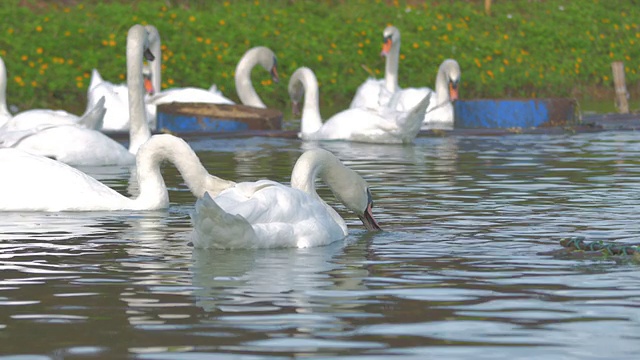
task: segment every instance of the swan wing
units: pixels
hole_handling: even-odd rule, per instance
[[[99,130],[102,129],[103,125],[104,118],[107,110],[105,106],[106,99],[103,95],[95,105],[86,112],[83,116],[79,118],[77,124],[86,128],[89,129]]]
[[[384,89],[384,80],[382,79],[369,78],[359,86],[349,107],[350,109],[359,108],[364,108],[377,109],[379,106],[379,97],[382,89]]]
[[[259,248],[320,246],[343,238],[347,234],[344,222],[335,211],[318,198],[296,189],[269,180],[262,180],[254,183],[241,183],[223,192],[217,197],[197,201],[195,210],[192,214],[192,222],[194,226],[192,237],[195,246],[217,248]]]

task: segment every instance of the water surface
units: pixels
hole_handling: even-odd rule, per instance
[[[374,213],[386,232],[368,234],[357,219],[334,201],[325,186],[319,192],[342,213],[351,229],[348,238],[325,247],[298,249],[206,251],[188,247],[189,215],[195,201],[172,166],[163,168],[172,199],[169,210],[148,212],[47,213],[3,213],[0,222],[0,354],[12,359],[109,358],[161,359],[285,359],[293,356],[331,358],[592,359],[636,359],[640,350],[640,271],[637,263],[602,257],[562,257],[545,254],[559,248],[559,238],[576,235],[623,244],[639,243],[638,207],[640,203],[640,135],[631,131],[569,135],[518,135],[499,137],[418,138],[412,146],[343,143],[305,143],[295,140],[262,138],[190,141],[211,173],[237,181],[267,178],[287,183],[293,163],[304,149],[320,146],[333,152],[368,179],[375,199]],[[128,193],[129,168],[85,169],[122,193]]]

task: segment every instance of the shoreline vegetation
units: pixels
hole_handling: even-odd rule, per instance
[[[7,67],[7,102],[21,110],[36,108],[64,109],[78,114],[84,111],[91,70],[97,68],[105,80],[117,83],[125,82],[125,44],[127,31],[134,23],[153,24],[159,29],[162,40],[162,88],[188,86],[208,88],[214,83],[228,97],[238,102],[233,77],[236,63],[248,48],[261,45],[271,48],[277,54],[280,83],[274,84],[265,72],[256,70],[252,73],[253,84],[267,106],[283,110],[286,119],[291,118],[287,87],[290,75],[301,65],[314,69],[320,84],[321,111],[325,117],[348,106],[358,86],[369,76],[384,77],[384,58],[380,57],[383,30],[389,23],[399,28],[402,36],[399,75],[400,87],[434,87],[438,67],[445,58],[456,58],[462,69],[460,98],[522,98],[571,97],[581,101],[605,102],[612,105],[604,111],[613,111],[614,90],[611,63],[623,60],[631,111],[638,111],[640,91],[640,7],[626,5],[621,1],[587,0],[520,0],[493,2],[490,16],[485,13],[484,0],[426,1],[253,0],[249,1],[161,0],[136,1],[6,0],[0,6],[3,21],[0,27],[0,53]]]

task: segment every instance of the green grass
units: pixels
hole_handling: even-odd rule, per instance
[[[388,23],[397,26],[402,34],[400,86],[434,86],[438,65],[446,58],[457,58],[462,70],[461,98],[552,97],[573,97],[585,101],[612,99],[611,61],[620,60],[625,62],[627,86],[633,96],[639,94],[640,46],[640,7],[616,0],[519,0],[494,2],[491,17],[484,14],[483,1],[432,1],[410,6],[403,2],[354,0],[350,1],[257,0],[253,1],[179,1],[160,0],[138,1],[54,1],[4,0],[0,5],[1,24],[0,51],[8,70],[7,100],[21,109],[37,107],[60,108],[80,113],[84,110],[90,70],[97,67],[105,79],[123,83],[125,76],[125,45],[127,29],[135,23],[152,24],[159,29],[163,43],[163,87],[182,86],[209,87],[213,82],[228,96],[237,101],[233,79],[235,65],[244,52],[252,46],[265,45],[274,50],[278,57],[281,83],[272,85],[266,72],[258,70],[253,71],[254,86],[269,107],[288,109],[287,82],[291,73],[299,66],[308,66],[315,71],[321,86],[321,108],[325,116],[348,105],[358,85],[371,75],[383,77],[384,59],[379,56],[383,29]]]

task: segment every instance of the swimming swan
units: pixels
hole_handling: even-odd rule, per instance
[[[128,33],[127,42],[127,82],[129,94],[129,111],[131,115],[130,140],[128,149],[99,131],[84,128],[72,125],[50,126],[38,127],[29,132],[20,132],[17,137],[15,132],[0,132],[0,146],[17,148],[35,154],[50,157],[62,162],[76,166],[126,165],[135,163],[135,155],[141,144],[148,140],[151,134],[145,115],[142,66],[145,55],[150,61],[153,57],[148,48],[148,33],[142,25],[133,25]]]
[[[433,93],[434,100],[427,109],[423,121],[422,130],[437,128],[444,129],[453,129],[454,113],[452,102],[458,99],[458,86],[461,75],[459,64],[454,59],[446,59],[439,67],[436,78],[435,91],[427,87],[417,88],[400,88],[398,84],[398,73],[401,37],[398,29],[393,26],[389,26],[384,29],[383,34],[384,39],[381,54],[386,57],[384,79],[367,79],[357,90],[349,108],[366,108],[378,110],[385,107],[391,106],[400,111],[407,111],[415,106],[429,93]]]
[[[368,230],[381,230],[372,213],[372,196],[366,181],[354,171],[345,166],[340,160],[331,153],[323,149],[315,149],[304,152],[294,166],[291,177],[291,186],[268,180],[239,183],[223,191],[217,196],[207,194],[197,200],[195,208],[191,214],[193,229],[190,237],[195,248],[207,248],[234,249],[241,248],[308,247],[325,245],[344,238],[348,233],[346,223],[336,211],[318,196],[315,186],[316,177],[322,179],[329,187],[338,200],[358,215]]]
[[[439,67],[435,84],[435,92],[431,89],[427,87],[419,88],[408,88],[400,90],[397,101],[398,101],[396,109],[401,110],[411,108],[427,94],[433,94],[435,101],[428,107],[423,120],[422,129],[453,129],[454,123],[454,111],[453,102],[458,99],[458,87],[461,77],[461,73],[459,65],[457,61],[453,59],[445,59]]]
[[[7,85],[6,68],[5,63],[0,56],[0,131],[28,130],[37,126],[63,124],[76,125],[82,127],[99,130],[102,126],[105,113],[104,103],[104,99],[97,98],[93,106],[89,108],[81,117],[63,110],[39,109],[33,109],[24,111],[14,115],[9,112],[6,101],[6,89]]]
[[[427,95],[412,110],[401,112],[391,108],[383,108],[376,110],[361,108],[348,109],[334,115],[323,123],[319,110],[319,94],[317,80],[312,70],[302,66],[292,74],[288,87],[294,113],[297,112],[298,104],[304,94],[304,103],[302,113],[300,137],[304,140],[345,140],[378,143],[409,143],[413,141],[420,130],[424,113],[430,102],[431,95]]]
[[[202,165],[194,151],[184,140],[169,134],[161,134],[152,137],[140,147],[136,159],[136,172],[139,194],[135,199],[124,196],[95,179],[78,170],[63,163],[16,149],[0,149],[0,211],[45,211],[49,212],[70,211],[158,210],[169,207],[168,191],[160,171],[160,164],[166,159],[175,165],[192,193],[197,197],[203,196],[205,192],[216,194],[235,183],[211,176]]]

